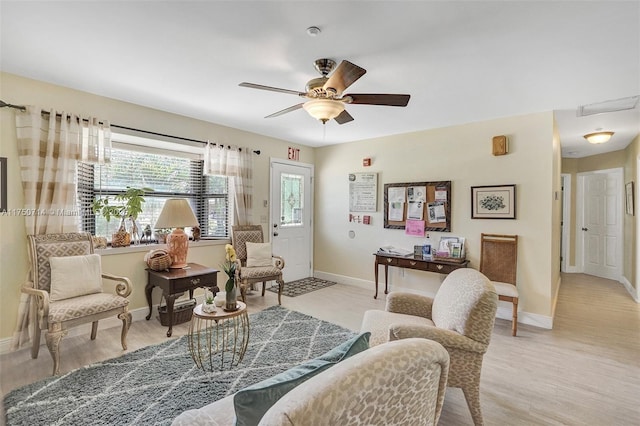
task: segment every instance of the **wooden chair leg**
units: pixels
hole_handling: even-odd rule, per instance
[[[132,315],[128,310],[119,314],[118,318],[122,320],[123,324],[121,334],[121,343],[123,350],[127,349],[126,339],[132,320]]]
[[[246,305],[246,289],[247,285],[246,284],[244,285],[241,284],[240,287],[240,291],[242,300]]]
[[[91,336],[91,340],[95,340],[97,335],[98,325],[98,321],[93,321],[92,324]]]
[[[512,336],[516,336],[517,332],[517,320],[518,314],[517,316],[518,308],[518,298],[513,298],[512,304],[513,302],[512,327]]]
[[[266,296],[265,295],[266,283],[266,281],[263,281],[262,284],[263,284],[262,287],[262,297]]]
[[[41,337],[41,329],[39,328],[39,324],[36,323],[34,329],[34,333],[31,351],[31,355],[32,359],[36,359],[38,357],[40,345]]]
[[[281,279],[277,281],[279,287],[278,290],[278,302],[280,306],[281,304],[281,296],[284,286],[284,281]]]
[[[48,331],[46,335],[46,340],[47,346],[49,350],[53,360],[53,375],[59,374],[60,357],[59,350],[59,345],[62,338],[67,334],[67,330],[61,328],[61,324],[57,323],[57,324],[50,325]]]

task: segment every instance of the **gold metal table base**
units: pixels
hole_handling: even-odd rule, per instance
[[[239,309],[231,312],[226,312],[220,306],[214,313],[206,313],[202,311],[202,305],[197,305],[194,309],[188,335],[189,351],[197,367],[206,371],[215,371],[219,357],[220,370],[225,369],[225,357],[231,356],[229,367],[237,366],[242,360],[248,345],[250,328],[246,305],[242,302],[237,302]]]

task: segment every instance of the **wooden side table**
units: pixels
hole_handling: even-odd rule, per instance
[[[196,365],[200,369],[214,371],[214,355],[221,354],[220,371],[225,368],[225,354],[231,354],[230,367],[237,366],[242,360],[247,349],[250,329],[246,303],[237,301],[239,308],[235,311],[226,311],[221,307],[216,307],[216,311],[211,313],[202,312],[202,304],[196,306],[193,312],[188,335],[189,350]]]
[[[443,274],[448,274],[457,269],[468,267],[469,261],[465,260],[460,262],[451,262],[439,260],[426,260],[419,258],[398,256],[389,254],[378,253],[374,253],[375,259],[374,267],[375,285],[375,292],[374,299],[377,299],[378,293],[378,284],[379,264],[384,266],[385,289],[384,293],[388,295],[388,267],[392,266],[438,273]]]
[[[169,322],[167,337],[172,336],[173,317],[174,303],[176,298],[185,291],[189,291],[189,297],[193,299],[193,289],[201,287],[208,287],[214,294],[218,292],[217,281],[217,276],[218,270],[194,263],[189,263],[187,268],[181,269],[171,269],[168,271],[155,271],[148,268],[148,280],[145,290],[146,297],[149,308],[149,313],[146,317],[146,321],[150,319],[152,314],[152,289],[157,286],[161,288],[167,304],[167,311]]]

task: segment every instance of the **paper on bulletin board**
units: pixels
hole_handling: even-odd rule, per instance
[[[424,237],[425,233],[425,220],[406,220],[405,225],[405,234],[407,235],[420,237]]]
[[[388,214],[388,221],[404,221],[404,209],[406,198],[406,192],[404,187],[392,187],[388,189],[388,203],[389,207]]]
[[[427,206],[429,218],[429,223],[442,223],[446,222],[446,215],[444,203],[442,201],[438,201],[433,203],[428,203]]]

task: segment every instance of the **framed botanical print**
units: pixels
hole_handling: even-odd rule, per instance
[[[475,186],[471,187],[471,219],[516,219],[516,185],[494,185],[492,186]]]
[[[626,209],[626,214],[634,216],[634,182],[632,181],[627,183],[626,183],[625,187]]]
[[[6,212],[7,210],[7,157],[0,157],[0,212]]]

